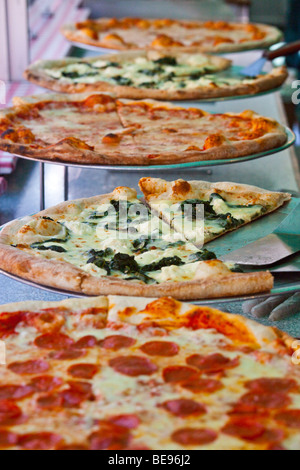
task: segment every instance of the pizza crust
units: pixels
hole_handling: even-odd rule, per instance
[[[166,150],[162,153],[155,153],[155,148],[150,148],[143,154],[133,148],[121,151],[115,148],[109,150],[106,154],[86,149],[79,148],[67,139],[61,140],[54,144],[41,147],[35,146],[31,144],[15,143],[4,138],[0,138],[0,150],[31,158],[79,164],[110,165],[118,165],[122,166],[133,165],[147,166],[194,162],[202,161],[234,159],[255,154],[277,148],[285,144],[287,140],[285,128],[272,119],[267,119],[272,126],[272,131],[265,134],[261,137],[256,139],[230,142],[201,151],[197,150],[181,151],[171,151]],[[14,99],[15,108],[9,108],[0,111],[0,119],[12,115],[25,105],[52,101],[65,102],[84,101],[90,94],[69,95],[55,94],[47,94]],[[230,116],[244,116],[254,120],[262,117],[252,111],[246,111],[241,114],[226,113]],[[161,106],[159,102],[148,100],[144,103]],[[170,103],[165,103],[164,107],[171,110],[175,107]]]
[[[93,296],[113,294],[119,294],[129,296],[142,296],[146,297],[169,296],[182,300],[192,300],[251,294],[270,291],[273,287],[273,276],[268,272],[263,272],[243,274],[230,272],[222,262],[214,260],[203,262],[205,266],[209,266],[209,278],[205,279],[200,277],[196,280],[184,282],[164,282],[158,285],[149,285],[139,282],[130,282],[120,279],[116,280],[110,277],[100,277],[93,276],[67,262],[63,262],[55,259],[46,259],[33,254],[29,254],[11,245],[15,243],[16,235],[23,226],[33,220],[43,217],[65,216],[69,218],[75,217],[78,212],[89,206],[99,203],[107,202],[113,199],[127,198],[128,200],[136,198],[137,194],[133,189],[120,187],[110,194],[63,203],[39,213],[34,216],[12,222],[5,226],[0,235],[0,266],[4,271],[45,286],[53,287],[57,289],[80,293]]]
[[[65,93],[106,92],[115,94],[119,98],[138,99],[174,100],[195,100],[221,98],[242,95],[254,95],[266,91],[278,88],[284,83],[288,76],[287,67],[281,67],[275,68],[269,73],[258,77],[250,83],[243,83],[232,85],[213,87],[215,86],[202,86],[197,89],[167,90],[160,90],[148,88],[141,88],[130,86],[121,86],[101,81],[91,84],[77,83],[70,83],[66,81],[53,79],[43,71],[44,70],[77,63],[78,59],[71,58],[59,61],[39,61],[29,67],[24,74],[24,78],[39,86],[46,88],[56,92]],[[139,57],[146,57],[146,54],[141,52],[125,52],[113,55],[106,55],[95,58],[81,60],[81,62],[92,63],[100,59],[106,61],[113,60],[121,62]],[[213,56],[214,61],[220,70],[227,69],[230,65],[230,61],[219,57]],[[168,50],[163,54],[179,58],[183,55],[182,51]],[[185,51],[191,54],[198,52],[193,49]]]

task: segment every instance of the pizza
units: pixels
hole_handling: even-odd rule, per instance
[[[204,181],[191,181],[179,180],[171,182],[155,178],[141,178],[139,185],[147,202],[153,211],[158,214],[178,232],[183,234],[185,238],[196,244],[202,244],[213,240],[229,232],[237,229],[261,217],[274,211],[287,202],[291,200],[291,195],[286,193],[271,192],[252,186],[224,182],[218,183],[211,183]],[[197,221],[199,217],[204,218],[204,232],[202,226],[197,226]]]
[[[0,449],[16,450],[300,450],[300,416],[299,401],[300,377],[299,367],[292,362],[293,340],[285,334],[238,316],[223,313],[210,308],[184,304],[169,298],[152,300],[109,296],[90,299],[70,300],[59,302],[27,302],[0,306],[0,337],[6,348],[6,365],[0,365]]]
[[[261,24],[250,24],[232,23],[224,21],[209,21],[205,22],[190,20],[154,19],[125,18],[121,19],[109,18],[103,18],[96,20],[88,20],[79,23],[63,26],[62,32],[68,40],[114,50],[153,49],[157,50],[173,48],[196,48],[202,52],[234,52],[269,47],[282,39],[282,33],[277,28]]]
[[[264,151],[277,148],[287,141],[286,129],[275,121],[261,116],[249,110],[241,113],[210,114],[198,108],[186,108],[150,100],[132,100],[118,99],[107,93],[88,94],[49,94],[15,99],[13,108],[0,110],[0,149],[12,153],[32,158],[73,163],[111,165],[140,165],[144,166],[224,159],[232,159],[255,154]]]
[[[128,296],[161,297],[169,295],[182,300],[212,298],[250,294],[269,291],[273,286],[273,277],[269,272],[243,273],[235,265],[222,263],[211,251],[196,246],[154,214],[142,203],[134,189],[119,187],[113,193],[92,198],[66,202],[35,215],[14,221],[5,226],[0,235],[0,268],[7,272],[42,285],[68,291],[90,295],[99,295],[116,294]]]
[[[158,51],[124,52],[117,54],[84,59],[70,58],[58,61],[39,61],[29,67],[25,73],[25,78],[38,85],[57,92],[70,93],[95,92],[112,92],[121,98],[136,99],[183,100],[210,99],[233,96],[255,94],[282,86],[288,75],[286,67],[276,67],[269,73],[260,75],[256,77],[245,77],[233,74],[230,68],[228,73],[217,73],[230,67],[231,62],[224,58],[196,53],[192,50],[188,52],[171,51]]]

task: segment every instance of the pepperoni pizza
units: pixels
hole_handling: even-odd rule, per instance
[[[241,317],[227,314],[205,307],[183,304],[170,298],[156,300],[115,297],[71,300],[58,303],[28,302],[3,306],[0,310],[0,337],[6,346],[6,365],[0,366],[0,449],[55,450],[186,450],[202,449],[243,450],[264,450],[299,449],[300,425],[300,368],[292,364],[291,353],[292,339],[272,328],[268,328]]]

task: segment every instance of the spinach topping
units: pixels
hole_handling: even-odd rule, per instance
[[[149,251],[149,244],[153,242],[152,238],[141,237],[141,238],[134,240],[132,244],[135,251],[142,253]]]
[[[110,264],[110,268],[113,270],[119,271],[125,274],[133,274],[139,272],[139,266],[137,262],[135,261],[135,257],[130,255],[121,253],[117,253],[114,257]]]
[[[104,68],[109,67],[120,67],[120,64],[116,62],[108,62],[105,66]]]
[[[172,243],[158,239],[144,236],[138,239],[137,239],[132,242],[133,248],[136,253],[142,254],[146,252],[151,250],[152,246],[154,248],[162,249],[160,250],[165,250],[169,248],[177,248],[184,245],[184,241],[180,241],[173,243]]]
[[[231,272],[236,273],[244,273],[244,272],[240,267],[236,265],[237,266],[235,266],[229,270],[231,270]]]
[[[216,199],[220,199],[225,202],[229,207],[236,208],[243,208],[246,206],[231,205],[233,204],[228,203],[218,194],[214,193],[211,196],[209,201],[195,200],[187,200],[181,204],[181,210],[184,211],[185,204],[188,204],[192,206],[190,217],[194,220],[200,215],[198,206],[203,205],[204,207],[204,213],[205,221],[212,221],[217,222],[220,226],[226,230],[238,227],[244,223],[244,220],[234,218],[229,212],[225,214],[217,214],[213,208],[213,204]]]
[[[42,216],[42,219],[50,221],[55,222],[54,219],[53,219],[49,217],[44,216],[43,218]]]
[[[87,262],[87,264],[93,264],[97,266],[98,268],[106,270],[108,275],[109,275],[111,270],[110,266],[110,262],[105,259],[106,258],[111,257],[114,253],[112,249],[108,248],[104,250],[97,251],[93,249],[88,252],[89,256],[90,256]]]
[[[201,78],[203,74],[203,72],[196,72],[192,73],[189,77],[190,80],[197,80]]]
[[[115,76],[111,78],[116,81],[120,86],[131,86],[133,85],[133,81],[131,79],[124,77],[120,76]]]
[[[189,256],[189,260],[194,262],[199,261],[204,261],[217,259],[215,254],[205,249],[201,251],[200,251]]]
[[[173,57],[168,56],[155,60],[154,62],[161,65],[165,65],[174,66],[178,65],[177,59]]]
[[[151,272],[160,270],[164,267],[175,266],[180,266],[186,264],[177,256],[173,256],[175,257],[167,257],[157,262],[151,263],[150,265],[146,265],[140,268],[141,272]]]
[[[106,211],[105,212],[101,214],[95,211],[93,212],[89,215],[88,220],[96,220],[101,219],[108,216],[110,212]]]
[[[155,281],[146,275],[147,273],[161,270],[163,267],[172,266],[180,266],[186,264],[177,256],[164,258],[161,260],[145,266],[140,266],[136,261],[134,256],[122,253],[118,253],[113,256],[113,250],[109,249],[98,251],[92,250],[88,253],[90,256],[86,264],[93,264],[102,269],[106,270],[108,276],[113,271],[118,271],[124,274],[128,274],[130,276],[126,280],[140,280],[146,283],[153,282]]]
[[[98,72],[96,70],[92,69],[91,70],[83,74],[76,71],[70,72],[64,71],[62,72],[62,76],[66,78],[75,79],[81,78],[89,76],[94,76],[98,75]]]
[[[147,69],[139,70],[139,74],[140,73],[147,76],[154,76],[158,74],[160,74],[164,72],[164,70],[163,68],[158,66],[152,69]]]

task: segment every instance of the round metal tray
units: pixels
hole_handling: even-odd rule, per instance
[[[272,296],[277,296],[296,293],[300,291],[300,272],[299,274],[299,281],[296,281],[289,284],[275,280],[275,285],[274,289],[270,292],[263,294],[258,294],[242,296],[221,298],[207,299],[203,299],[196,301],[191,301],[191,303],[202,305],[206,305],[223,303],[242,302],[253,299],[266,299]],[[39,289],[64,296],[78,298],[86,297],[90,297],[90,296],[83,294],[76,293],[45,286],[34,282],[23,279],[15,275],[6,272],[0,269],[0,274],[5,276],[15,281],[20,282],[33,288]]]
[[[272,155],[283,151],[293,146],[296,140],[296,137],[292,130],[286,127],[285,129],[287,136],[287,141],[283,146],[255,154],[243,157],[239,157],[230,159],[202,161],[194,162],[170,164],[171,165],[146,165],[148,166],[113,165],[78,164],[78,163],[56,161],[52,160],[40,159],[17,154],[14,154],[18,157],[25,159],[47,164],[52,164],[70,167],[89,169],[94,169],[116,171],[131,171],[136,172],[172,170],[177,169],[205,168],[215,166],[238,163],[250,161]]]

